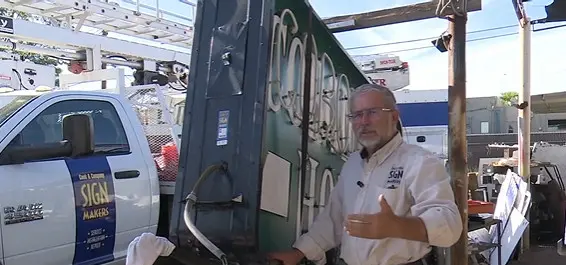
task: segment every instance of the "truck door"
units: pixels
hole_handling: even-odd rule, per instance
[[[34,264],[55,265],[88,263],[99,264],[124,258],[128,243],[137,235],[148,230],[151,203],[147,167],[139,151],[139,145],[131,127],[122,124],[130,124],[119,101],[108,98],[80,95],[81,99],[68,95],[51,98],[32,111],[12,132],[6,139],[13,145],[50,143],[62,140],[61,122],[65,115],[75,113],[89,113],[94,120],[95,152],[92,156],[76,159],[61,157],[15,165],[0,165],[0,181],[11,185],[0,185],[0,202],[3,208],[2,241],[6,265],[23,265]],[[6,146],[4,142],[0,147]]]
[[[73,189],[69,173],[63,159],[55,160],[36,161],[23,164],[8,164],[0,165],[0,199],[2,220],[1,227],[4,264],[18,265],[29,264],[72,264],[71,259],[74,249],[75,210],[73,196]],[[38,108],[27,115],[20,123],[10,122],[2,126],[14,126],[14,128],[0,144],[0,149],[4,150],[7,145],[19,145],[43,143],[50,141],[48,133],[44,133],[41,120],[34,118],[42,111]]]

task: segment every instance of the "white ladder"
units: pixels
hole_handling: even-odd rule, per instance
[[[188,5],[192,16],[188,18],[159,9],[159,0],[155,8],[141,3],[137,0],[122,0],[126,4],[135,5],[137,10],[120,7],[118,3],[99,0],[0,0],[0,7],[28,13],[48,18],[62,26],[70,27],[78,31],[83,25],[105,31],[109,33],[116,33],[149,40],[156,42],[180,47],[186,49],[190,49],[193,41],[193,20],[197,5],[189,1],[183,0],[176,0]],[[180,19],[184,19],[183,23],[174,22],[163,19],[163,15],[173,16]],[[152,10],[156,13],[152,15],[138,11],[142,8]],[[175,0],[161,0],[161,2],[174,2]]]

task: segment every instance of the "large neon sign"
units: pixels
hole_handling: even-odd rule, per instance
[[[311,139],[328,151],[327,155],[336,155],[345,159],[346,155],[355,150],[358,146],[351,128],[346,116],[348,109],[348,98],[352,89],[348,75],[338,72],[331,56],[324,51],[318,51],[316,37],[312,36],[312,49],[311,79],[309,135]],[[279,15],[275,15],[273,21],[269,75],[269,80],[267,92],[267,102],[269,110],[275,113],[281,113],[289,123],[296,127],[301,125],[303,106],[303,96],[305,92],[304,81],[306,70],[306,52],[307,34],[300,33],[299,25],[294,13],[289,9],[284,9]],[[298,192],[295,226],[296,236],[300,235],[304,228],[313,223],[316,213],[323,208],[329,194],[335,183],[334,168],[341,166],[328,163],[324,154],[319,153],[317,159],[309,154],[305,184],[304,194]],[[302,190],[302,176],[298,175],[298,191]],[[296,158],[300,159],[302,151],[298,150]]]
[[[312,49],[313,53],[312,59],[310,105],[310,124],[309,129],[311,138],[321,144],[327,144],[331,152],[340,155],[344,155],[354,150],[357,146],[351,129],[346,118],[349,94],[352,89],[348,78],[345,74],[337,73],[331,57],[323,52],[319,54],[315,37],[311,35],[313,45]],[[301,125],[302,109],[302,98],[304,91],[306,40],[306,34],[298,34],[299,26],[293,12],[288,9],[284,9],[279,16],[274,16],[273,26],[271,62],[269,71],[268,96],[268,108],[274,112],[284,111],[292,125],[297,126]]]
[[[296,237],[298,238],[302,233],[303,223],[302,208],[300,204],[301,200],[301,196],[305,196],[302,207],[303,206],[307,208],[306,218],[306,227],[309,227],[314,222],[315,216],[315,209],[318,208],[320,212],[324,207],[330,193],[334,187],[334,177],[332,172],[329,168],[325,168],[322,172],[320,186],[318,190],[319,192],[318,200],[317,201],[315,183],[316,185],[316,179],[320,179],[316,176],[320,163],[309,155],[307,178],[308,180],[306,194],[302,194],[298,193],[298,202],[296,224]],[[301,190],[301,183],[299,180],[299,190]],[[301,156],[300,150],[298,153],[299,157]]]

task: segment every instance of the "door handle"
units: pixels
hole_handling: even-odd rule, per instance
[[[114,173],[114,177],[117,179],[128,179],[135,178],[139,177],[140,173],[138,170],[129,170],[127,171],[122,171],[116,172]]]

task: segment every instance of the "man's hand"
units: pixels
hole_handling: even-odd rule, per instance
[[[283,263],[283,265],[296,265],[305,257],[303,253],[300,250],[296,249],[289,250],[291,251],[276,252],[268,254],[268,259],[273,260],[277,260]]]
[[[399,218],[393,211],[382,194],[378,199],[381,207],[381,211],[374,214],[356,214],[348,215],[345,228],[349,235],[356,237],[370,239],[381,239],[391,237],[395,235],[398,224],[397,222]]]

